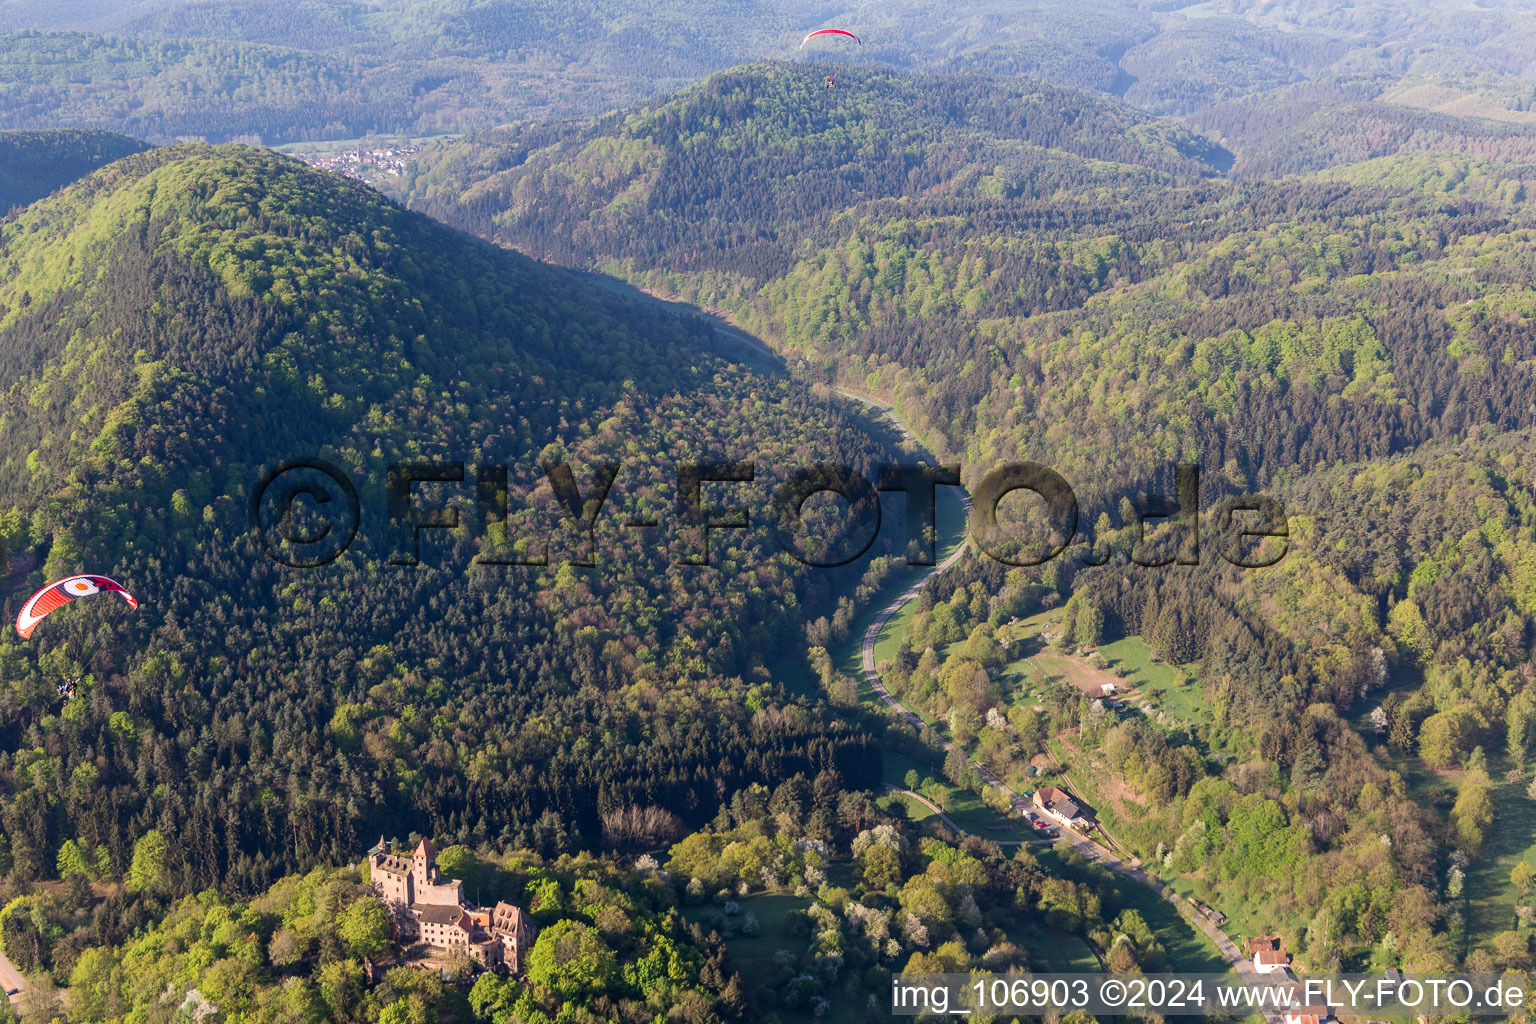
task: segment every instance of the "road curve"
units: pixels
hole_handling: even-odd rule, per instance
[[[1063,827],[1059,834],[1084,856],[1148,888],[1170,903],[1180,915],[1204,932],[1242,980],[1249,982],[1261,980],[1251,962],[1223,932],[1203,914],[1195,912],[1159,879],[1128,863],[1096,842]],[[885,625],[906,603],[916,597],[929,580],[962,557],[968,545],[964,544],[929,570],[884,608],[868,628],[862,641],[862,667],[874,692],[894,714],[908,721],[920,731],[925,727],[924,721],[891,694],[882,681],[875,662],[875,644]],[[903,440],[921,444],[892,408],[860,393],[839,386],[838,393],[876,409],[893,423]],[[717,334],[769,356],[778,357],[777,353],[754,337],[717,321],[712,327]],[[1004,793],[1017,813],[1025,806],[1022,798],[985,766],[970,762],[984,782]],[[952,819],[919,795],[902,790],[927,805],[958,834],[966,834]],[[1268,1024],[1284,1024],[1282,1015],[1265,1013]],[[963,498],[968,517],[972,509],[968,496]],[[946,752],[956,745],[940,738]]]
[[[1082,855],[1150,889],[1171,905],[1183,917],[1206,935],[1239,977],[1246,982],[1262,981],[1250,961],[1223,931],[1201,913],[1194,911],[1173,890],[1138,866],[1134,866],[1095,841],[1070,829],[1060,828],[1061,839]],[[886,624],[910,601],[916,598],[930,579],[963,557],[967,545],[963,544],[947,557],[923,574],[885,607],[868,627],[862,640],[862,665],[865,676],[873,691],[894,715],[909,722],[920,732],[927,726],[922,719],[893,695],[883,683],[875,659],[876,643]],[[1027,802],[986,767],[972,760],[961,750],[982,781],[1005,794],[1015,813],[1021,813]],[[839,388],[840,393],[880,410],[896,424],[905,439],[916,440],[891,409],[855,392]],[[906,792],[930,808],[957,834],[967,834],[949,816],[920,796],[886,784],[886,790]],[[939,736],[944,752],[959,749],[952,741]],[[1280,1014],[1264,1014],[1270,1024],[1282,1024],[1283,1018]],[[967,497],[965,503],[967,514],[972,510]],[[1024,845],[1018,842],[1000,845]]]

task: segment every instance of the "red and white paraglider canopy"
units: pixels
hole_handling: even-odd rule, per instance
[[[52,612],[75,600],[103,593],[119,593],[132,609],[137,609],[137,600],[124,587],[107,577],[96,575],[76,575],[54,581],[33,594],[22,607],[16,621],[16,631],[22,639],[29,639],[36,626]]]
[[[801,44],[802,49],[813,38],[820,36],[830,35],[848,37],[861,46],[862,43],[858,36],[846,30],[833,28],[834,29],[821,29],[810,32],[804,39]]]

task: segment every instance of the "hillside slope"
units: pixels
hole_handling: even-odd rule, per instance
[[[709,329],[648,303],[634,303],[401,210],[371,191],[262,150],[178,146],[132,156],[21,212],[0,248],[0,504],[10,609],[44,575],[91,569],[118,577],[140,596],[140,612],[115,623],[107,608],[83,604],[47,621],[29,644],[0,638],[0,739],[17,754],[0,768],[0,809],[18,877],[47,877],[65,837],[83,837],[125,867],[132,840],[153,824],[179,835],[174,887],[188,892],[222,880],[251,888],[287,868],[348,860],[381,832],[493,837],[552,850],[600,843],[598,815],[617,808],[658,804],[704,818],[722,794],[749,782],[835,769],[851,784],[869,784],[880,764],[868,738],[807,708],[786,707],[764,664],[799,628],[804,611],[830,607],[831,580],[791,563],[760,526],[712,536],[712,568],[677,566],[698,542],[670,517],[680,462],[756,459],[763,468],[741,497],[761,508],[777,467],[835,458],[872,471],[879,450],[842,408],[715,356]],[[294,571],[270,560],[247,522],[247,506],[263,468],[314,455],[345,469],[363,502],[359,539],[340,560],[315,571]],[[417,485],[415,502],[460,508],[462,528],[424,533],[419,566],[389,564],[411,541],[390,528],[385,485],[388,465],[434,459],[508,466],[513,520],[503,529],[476,499],[473,467],[462,485]],[[539,461],[569,460],[582,489],[605,458],[622,465],[596,532],[598,568],[583,573],[561,564],[584,551],[578,533],[563,534]],[[472,556],[535,555],[538,530],[550,536],[549,567],[470,566]],[[80,695],[61,709],[54,686],[78,677]],[[650,532],[621,529],[624,519],[652,516],[664,525]]]
[[[1226,157],[1218,147],[1174,124],[1079,90],[979,74],[946,77],[765,62],[722,72],[659,103],[594,119],[501,129],[426,148],[399,189],[412,205],[461,226],[563,262],[594,266],[612,257],[635,258],[642,265],[682,263],[699,250],[729,252],[747,274],[780,271],[803,236],[818,231],[820,222],[867,202],[943,195],[987,199],[1160,184],[1212,175]],[[835,71],[838,85],[827,89],[823,77]]]
[[[110,132],[77,130],[0,132],[0,211],[30,203],[112,161],[147,148],[146,143]]]

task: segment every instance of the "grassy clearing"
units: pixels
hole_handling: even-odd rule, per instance
[[[962,828],[983,838],[1004,841],[1013,841],[1034,838],[1033,829],[1027,826],[1023,819],[1002,814],[985,805],[976,795],[966,790],[955,790],[950,807],[946,812]]]
[[[1047,929],[1038,921],[1030,921],[1014,930],[1009,937],[1029,951],[1030,968],[1049,973],[1086,973],[1102,970],[1099,961],[1093,950],[1081,936],[1071,933]]]
[[[1154,702],[1156,707],[1193,730],[1201,727],[1215,725],[1215,714],[1206,703],[1203,689],[1193,677],[1186,677],[1181,681],[1177,681],[1148,692],[1147,700]]]
[[[914,823],[922,824],[928,822],[939,823],[938,817],[929,807],[905,793],[888,793],[877,800],[877,805],[884,809],[888,809],[893,805],[898,804],[906,809],[907,817]]]
[[[739,972],[749,993],[758,985],[769,983],[775,974],[771,959],[777,950],[786,945],[783,924],[790,911],[808,909],[811,901],[786,893],[766,893],[739,898],[744,917],[749,911],[759,920],[760,932],[757,936],[733,935],[727,941],[732,966]],[[693,922],[702,922],[717,908],[712,903],[684,908],[684,917]]]
[[[1468,939],[1470,947],[1486,946],[1497,933],[1516,928],[1515,908],[1518,896],[1509,875],[1522,859],[1536,868],[1536,804],[1525,795],[1525,781],[1515,783],[1499,782],[1492,792],[1495,812],[1492,834],[1480,858],[1468,867],[1465,891],[1468,896]]]
[[[1172,666],[1158,660],[1141,636],[1129,636],[1096,648],[1102,656],[1121,671],[1128,683],[1138,687],[1170,687],[1178,685],[1182,674]]]
[[[787,893],[768,893],[744,897],[739,900],[743,917],[750,912],[758,919],[760,930],[757,936],[734,935],[726,940],[730,964],[740,974],[748,998],[755,1000],[761,987],[775,988],[779,983],[780,970],[772,961],[779,949],[803,949],[806,939],[790,934],[784,926],[789,912],[809,909],[812,901]],[[796,1012],[780,1006],[769,1007],[787,1024],[800,1024],[817,1020],[839,1024],[857,1024],[865,1018],[864,998],[847,991],[843,985],[828,986],[824,994],[832,1006],[818,1019],[810,1011]],[[715,907],[711,905],[684,908],[684,917],[691,921],[702,922]]]
[[[909,770],[915,770],[920,780],[924,777],[929,776],[942,781],[941,766],[937,763],[921,760],[901,751],[888,750],[884,752],[885,766],[885,780],[892,785],[903,788],[915,788],[906,784],[906,776]]]
[[[883,661],[894,659],[907,635],[919,604],[919,599],[914,599],[906,604],[888,620],[877,639],[875,646],[875,655],[877,667]],[[864,630],[860,630],[859,634],[861,642]],[[855,650],[856,659],[860,657],[860,652]],[[869,627],[866,622],[865,631]]]

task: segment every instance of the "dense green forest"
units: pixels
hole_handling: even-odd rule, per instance
[[[143,142],[107,132],[62,130],[49,132],[0,131],[0,209],[6,210],[28,204],[119,158],[148,148]]]
[[[612,0],[574,4],[564,0],[314,0],[276,5],[260,1],[75,4],[7,0],[4,24],[17,30],[0,38],[0,128],[102,127],[158,142],[182,140],[288,142],[356,137],[371,132],[425,136],[609,109],[675,89],[721,69],[770,56],[820,57],[891,70],[980,71],[1090,89],[1158,114],[1192,115],[1251,99],[1267,111],[1284,111],[1289,89],[1314,84],[1363,92],[1372,121],[1395,113],[1375,110],[1379,99],[1402,82],[1432,79],[1454,90],[1468,88],[1468,78],[1524,75],[1533,36],[1518,3],[1482,3],[1476,17],[1434,2],[1369,5],[1334,3],[1282,4],[1130,3],[1119,0],[980,0],[962,5],[916,0],[771,0],[633,5]],[[805,31],[836,23],[861,33],[863,46],[796,52]],[[1380,144],[1380,131],[1349,120],[1345,109],[1332,121],[1364,145]],[[1248,140],[1256,151],[1288,153],[1267,138]],[[1495,85],[1491,109],[1502,109],[1504,85]]]
[[[895,970],[1225,969],[1181,898],[1220,908],[1232,937],[1277,931],[1302,969],[1529,969],[1536,964],[1536,780],[1536,259],[1533,32],[1518,2],[1445,3],[791,2],[633,5],[535,0],[56,4],[1,0],[0,170],[0,604],[9,615],[42,580],[87,568],[122,580],[141,602],[85,601],[46,621],[28,643],[0,627],[0,948],[30,976],[27,1019],[51,1020],[67,986],[70,1019],[533,1023],[857,1019],[882,1011]],[[861,672],[860,631],[909,578],[898,528],[852,566],[812,571],[780,550],[765,511],[787,468],[835,460],[865,475],[917,451],[839,389],[883,400],[972,490],[991,467],[1026,458],[1062,473],[1080,501],[1076,535],[1053,562],[1012,566],[973,547],[871,638],[882,683],[921,721],[887,713]],[[543,930],[522,977],[462,984],[400,967],[358,856],[380,835],[437,838],[443,867],[479,897],[528,907]],[[334,465],[360,499],[355,542],[333,562],[299,570],[273,560],[262,474],[295,457]],[[1021,792],[1059,783],[1099,809],[1099,840],[1181,894],[1171,901],[1049,842],[1007,850],[985,836],[1033,835],[991,777]],[[424,142],[389,196],[246,144],[361,137],[376,131]],[[746,528],[685,529],[686,465],[746,462],[755,476],[700,484],[702,504],[749,509]],[[298,502],[288,528],[349,532],[340,503]],[[795,48],[805,30],[832,23],[860,30],[865,45]],[[838,504],[806,509],[827,548],[849,539]],[[1000,511],[1006,531],[1034,537],[1040,510],[1017,496]],[[1283,508],[1284,534],[1242,543],[1242,523]],[[393,465],[464,464],[402,485]]]
[[[0,255],[3,523],[10,610],[41,577],[88,566],[120,578],[142,601],[135,616],[84,604],[42,627],[32,643],[0,642],[4,863],[16,879],[54,878],[60,846],[77,840],[125,869],[136,837],[151,827],[186,837],[170,853],[175,892],[220,885],[249,893],[284,872],[349,860],[382,829],[556,852],[603,843],[602,816],[631,807],[667,806],[685,822],[708,819],[723,796],[747,783],[836,769],[851,787],[870,785],[881,764],[872,736],[780,691],[767,665],[807,614],[835,614],[838,574],[805,569],[782,552],[758,517],[749,531],[713,531],[710,567],[689,567],[701,540],[672,516],[681,462],[756,460],[757,480],[733,487],[742,505],[763,507],[779,468],[832,458],[872,475],[883,451],[843,404],[719,356],[704,324],[603,291],[400,210],[370,191],[261,150],[191,146],[148,151],[113,164],[4,223]],[[263,467],[314,454],[345,468],[363,501],[358,542],[322,570],[293,571],[271,560],[247,524],[246,505]],[[511,519],[478,503],[474,487],[419,486],[418,503],[444,502],[464,512],[458,530],[423,534],[419,566],[390,564],[403,542],[385,514],[385,467],[437,458],[507,466]],[[555,500],[539,463],[569,462],[583,493],[604,459],[621,466],[590,552]],[[539,533],[549,536],[547,568],[469,563],[533,558]],[[735,504],[726,485],[706,485],[705,503]],[[78,676],[78,697],[61,707],[56,684]],[[621,524],[649,516],[662,525],[637,532]]]
[[[998,650],[1010,619],[1066,606],[1053,635],[1076,658],[1122,636],[1140,636],[1159,661],[1184,668],[1215,717],[1200,731],[1172,722],[1124,726],[1114,740],[1123,766],[1129,739],[1141,744],[1131,785],[1149,815],[1134,833],[1145,850],[1179,851],[1167,865],[1290,928],[1293,909],[1325,904],[1338,912],[1291,943],[1318,962],[1431,964],[1488,956],[1489,931],[1468,935],[1460,881],[1498,828],[1487,807],[1500,777],[1525,770],[1531,679],[1532,612],[1522,598],[1530,475],[1517,453],[1532,426],[1533,239],[1522,149],[1404,153],[1283,180],[1221,180],[1164,124],[1126,130],[1125,111],[1066,90],[1038,89],[1027,107],[1008,79],[950,77],[893,82],[884,73],[844,74],[836,91],[818,87],[815,70],[764,64],[723,73],[658,105],[555,128],[482,134],[427,150],[404,188],[421,208],[522,251],[615,273],[652,292],[717,309],[779,347],[797,373],[885,394],[972,485],[987,468],[1023,455],[1065,474],[1083,504],[1079,545],[1054,564],[1011,571],[988,559],[966,561],[929,589],[893,680],[941,729],[1005,771],[1066,730],[1097,754],[1115,720],[1091,721],[1078,691],[1036,692],[1042,710],[1015,720]],[[1224,501],[1263,490],[1290,514],[1289,554],[1275,568],[1242,572],[1221,559]],[[1154,495],[1174,496],[1174,465],[1200,464],[1202,565],[1139,568],[1175,555],[1167,526],[1143,538],[1139,520]],[[1458,796],[1375,816],[1384,794],[1406,797],[1420,776],[1447,779]],[[1388,745],[1351,723],[1385,693]],[[927,144],[905,178],[888,168],[920,136]],[[791,160],[800,172],[791,202],[777,184]],[[953,130],[931,126],[931,109],[951,112]],[[1098,130],[1122,148],[1096,148]]]

